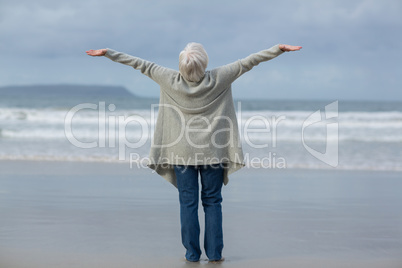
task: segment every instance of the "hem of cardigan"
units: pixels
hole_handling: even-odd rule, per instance
[[[165,163],[152,163],[147,164],[148,167],[153,170],[167,181],[177,188],[177,184],[176,177],[173,166],[175,164],[163,162]],[[231,161],[227,162],[229,166],[225,168],[224,173],[223,183],[226,187],[227,183],[228,185],[229,179],[228,175],[233,173],[239,170],[244,167],[246,166],[244,165],[246,164],[238,162]],[[163,164],[168,167],[161,168],[161,164]],[[218,164],[220,163],[216,163],[214,164]]]

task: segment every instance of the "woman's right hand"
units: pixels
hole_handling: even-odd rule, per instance
[[[280,44],[279,47],[282,51],[286,52],[291,51],[297,51],[301,49],[303,47],[299,46],[294,46],[290,45]]]
[[[107,50],[108,49],[100,49],[98,50],[90,50],[86,51],[87,55],[94,56],[104,56],[106,54]]]

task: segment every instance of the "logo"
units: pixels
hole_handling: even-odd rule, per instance
[[[338,100],[325,106],[325,111],[318,110],[310,115],[303,123],[302,128],[302,142],[305,149],[313,156],[319,160],[333,167],[337,167],[338,165],[338,105]],[[326,123],[326,138],[325,140],[326,144],[325,148],[325,152],[320,152],[312,148],[306,144],[305,139],[305,129],[319,123]]]

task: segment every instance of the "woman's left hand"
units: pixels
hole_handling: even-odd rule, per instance
[[[106,54],[107,50],[108,49],[100,49],[98,50],[90,50],[86,51],[87,55],[94,56],[104,56]]]

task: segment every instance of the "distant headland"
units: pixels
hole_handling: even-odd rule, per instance
[[[50,96],[91,96],[95,95],[100,96],[110,96],[129,97],[140,98],[140,97],[132,93],[123,86],[97,85],[85,85],[63,84],[56,84],[54,85],[30,85],[22,86],[18,85],[14,86],[8,86],[0,87],[0,96],[41,96],[45,95]]]

